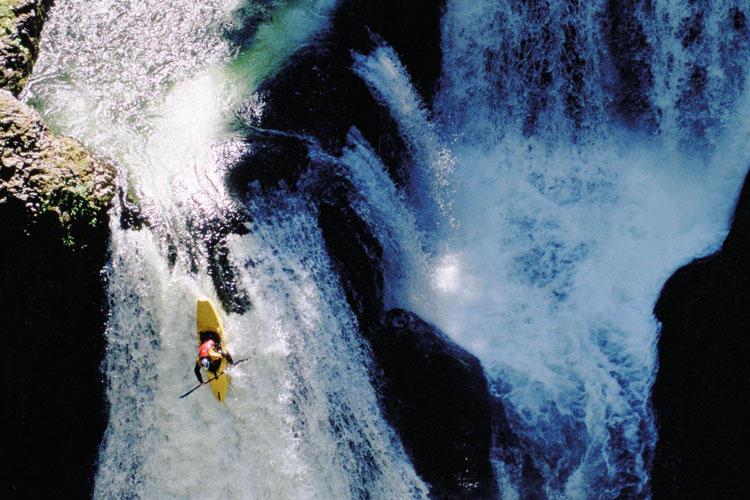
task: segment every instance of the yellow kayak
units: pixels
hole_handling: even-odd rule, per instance
[[[211,337],[218,338],[218,342],[222,350],[226,353],[226,341],[223,326],[220,318],[215,308],[209,299],[205,298],[200,298],[197,304],[197,328],[199,344]],[[229,384],[229,376],[225,373],[227,362],[226,358],[222,358],[218,373],[207,371],[209,379],[219,374],[218,378],[210,382],[210,386],[219,402],[224,401]]]

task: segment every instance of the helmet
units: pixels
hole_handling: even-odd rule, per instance
[[[201,361],[201,366],[204,368],[202,369],[208,370],[210,366],[210,360],[207,358],[202,358]]]

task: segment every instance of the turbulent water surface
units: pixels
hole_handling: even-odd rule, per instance
[[[539,494],[552,498],[648,497],[649,462],[657,435],[648,396],[655,372],[658,328],[651,311],[663,282],[678,266],[719,246],[750,158],[750,122],[748,2],[637,1],[622,7],[615,2],[447,0],[441,22],[443,69],[430,112],[412,85],[410,75],[386,39],[370,54],[354,53],[352,70],[391,113],[410,152],[411,174],[405,187],[395,187],[370,144],[353,128],[339,163],[362,196],[354,207],[383,243],[387,306],[412,309],[481,359],[493,391],[505,404],[510,423],[542,476]],[[106,270],[111,315],[106,331],[108,346],[104,367],[110,411],[95,483],[95,498],[424,498],[428,494],[391,428],[383,421],[367,371],[370,360],[360,343],[357,322],[332,271],[313,209],[301,191],[237,200],[230,195],[223,175],[245,146],[234,125],[248,109],[263,113],[254,90],[296,50],[328,27],[335,1],[151,0],[57,0],[45,29],[41,55],[24,98],[38,107],[52,127],[119,161],[122,191],[138,198],[149,225],[124,229],[113,216],[111,261]],[[219,301],[210,275],[207,233],[234,223],[242,213],[249,232],[228,237],[227,261],[238,270],[233,289],[253,306],[223,313],[232,353],[253,360],[236,367],[226,405],[217,405],[208,390],[178,400],[193,384],[195,300],[203,294]],[[493,461],[503,498],[519,497],[518,469]]]

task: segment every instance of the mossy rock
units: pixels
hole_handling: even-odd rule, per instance
[[[29,223],[26,231],[33,231],[40,220],[49,220],[44,214],[55,214],[61,230],[63,244],[68,247],[87,246],[86,238],[91,229],[106,223],[108,210],[115,192],[114,181],[116,170],[112,164],[92,156],[79,142],[73,139],[54,135],[44,123],[38,113],[12,96],[8,91],[0,90],[0,210],[4,203],[24,204]]]
[[[18,95],[23,89],[30,75],[39,50],[39,40],[47,11],[51,2],[50,0],[0,0],[0,87],[9,89],[14,95]]]

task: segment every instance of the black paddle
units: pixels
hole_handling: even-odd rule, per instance
[[[248,360],[250,358],[245,358],[235,362],[228,367],[225,371],[218,374],[208,380],[205,384],[217,379],[222,375],[226,373],[233,367],[243,362]],[[180,398],[184,398],[189,395],[196,390],[204,385],[204,384],[200,384],[195,387],[186,393],[180,396]]]

